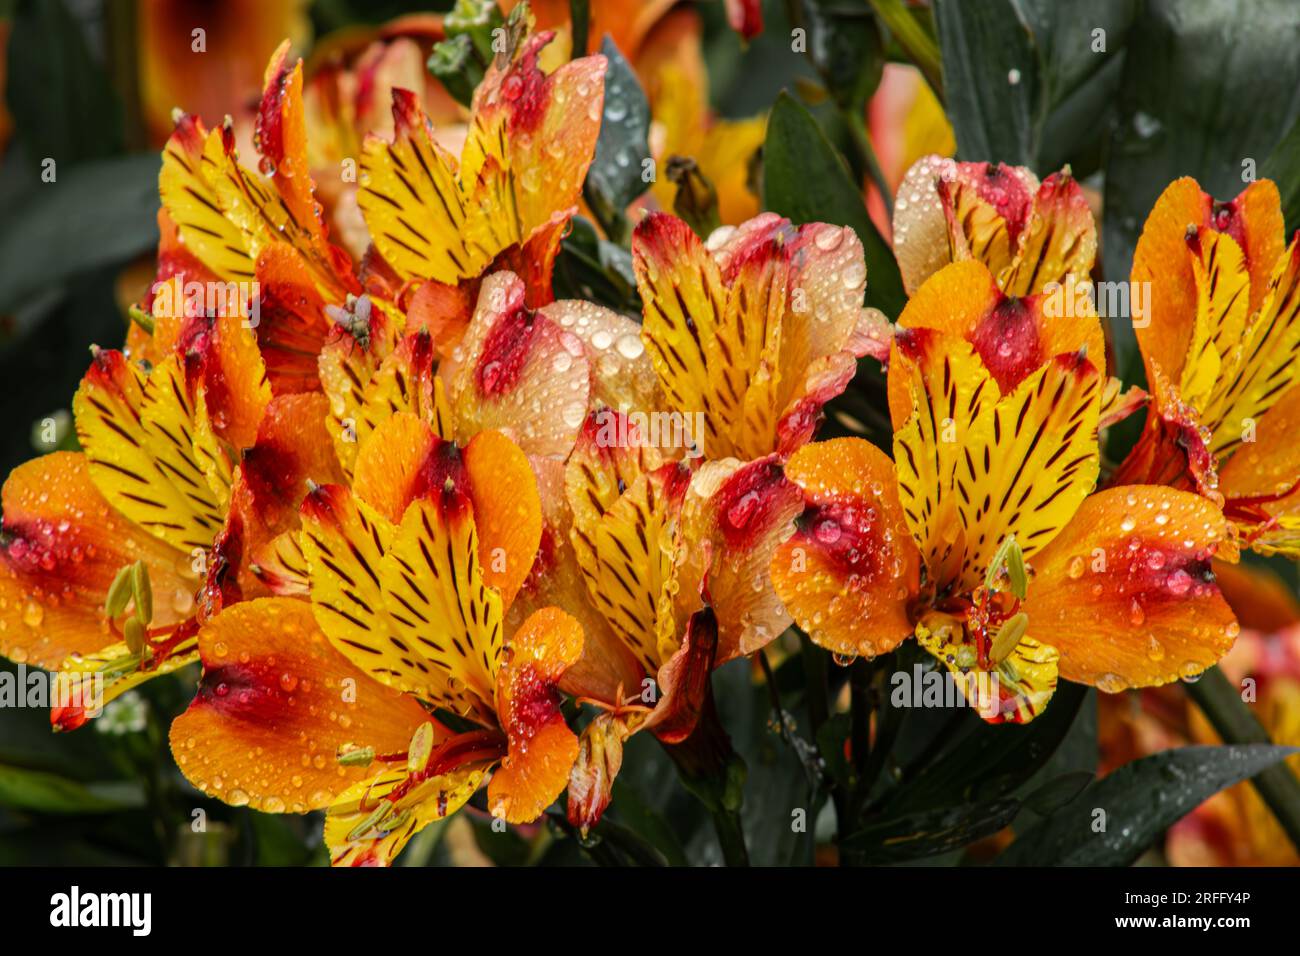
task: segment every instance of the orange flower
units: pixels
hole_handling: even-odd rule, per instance
[[[1070,274],[1080,281],[1087,280],[1097,252],[1096,227],[1081,188],[1067,169],[1049,176],[1041,185],[1027,168],[987,163],[958,162],[935,155],[926,157],[913,164],[899,187],[894,210],[894,248],[907,292],[913,295],[927,279],[948,263],[974,259],[984,264],[995,278],[999,289],[1009,296],[1036,295],[1053,283],[1062,284]]]
[[[1149,318],[1136,329],[1155,403],[1146,432],[1112,480],[1157,482],[1196,488],[1221,503],[1244,543],[1263,553],[1300,554],[1300,460],[1290,436],[1300,409],[1294,358],[1300,342],[1300,240],[1286,247],[1279,194],[1272,181],[1255,181],[1231,202],[1217,203],[1186,177],[1170,185],[1154,206],[1135,251],[1132,285],[1150,288]]]
[[[498,57],[475,92],[468,134],[459,163],[434,140],[430,126],[413,93],[395,89],[393,104],[395,130],[392,142],[368,136],[361,160],[361,184],[358,201],[376,249],[398,279],[413,322],[448,326],[438,342],[454,341],[464,327],[479,278],[493,268],[510,268],[525,279],[533,307],[549,303],[551,266],[570,216],[576,212],[584,176],[593,156],[601,115],[605,61],[600,55],[573,60],[546,75],[538,64],[552,33],[528,35],[510,55]],[[449,301],[461,307],[448,319]]]
[[[301,509],[311,604],[277,597],[241,604],[215,618],[198,634],[205,670],[198,697],[171,729],[178,764],[196,785],[217,797],[271,811],[328,808],[325,835],[334,864],[388,864],[418,829],[451,813],[470,798],[490,771],[489,808],[509,822],[528,822],[538,817],[563,789],[579,745],[560,714],[557,682],[584,651],[580,625],[556,607],[538,611],[508,634],[504,618],[534,559],[541,533],[540,503],[527,459],[517,446],[497,432],[480,432],[463,448],[439,438],[416,415],[401,411],[384,421],[359,453],[353,486],[323,485],[310,492]],[[474,728],[453,734],[433,714],[438,708],[455,714]]]
[[[1229,648],[1238,626],[1214,585],[1209,560],[1226,535],[1223,518],[1211,504],[1192,494],[1159,488],[1124,488],[1091,495],[1099,470],[1097,434],[1102,398],[1102,378],[1087,356],[1100,332],[1094,320],[1062,329],[1016,299],[1002,299],[979,263],[958,263],[941,270],[918,291],[901,316],[888,372],[895,461],[862,440],[844,439],[807,446],[792,456],[786,471],[804,490],[806,505],[795,535],[779,549],[771,565],[776,592],[814,641],[844,656],[887,653],[911,633],[944,664],[985,719],[1026,721],[1042,711],[1060,675],[1110,691],[1165,682],[1205,670]],[[951,315],[958,303],[970,317]]]

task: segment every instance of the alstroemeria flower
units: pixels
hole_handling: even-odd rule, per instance
[[[558,599],[582,621],[589,645],[602,653],[577,664],[563,686],[604,711],[587,726],[569,788],[569,820],[585,828],[594,825],[607,805],[626,737],[647,728],[666,743],[679,743],[691,734],[705,706],[709,675],[716,666],[761,649],[787,628],[791,620],[770,589],[766,567],[777,544],[789,533],[800,506],[798,491],[785,477],[775,454],[745,464],[730,458],[694,467],[655,448],[642,423],[603,407],[591,414],[563,471],[563,507],[546,506],[548,537],[521,599],[529,606]]]
[[[981,162],[961,162],[935,155],[920,159],[904,176],[894,203],[893,244],[906,290],[911,295],[946,264],[975,258],[989,268],[1002,291],[1011,297],[1038,294],[1052,283],[1064,283],[1070,274],[1080,281],[1088,280],[1097,250],[1096,228],[1084,194],[1068,168],[1039,183],[1028,168]]]
[[[242,166],[229,125],[209,132],[196,117],[178,113],[175,131],[164,150],[159,182],[161,238],[157,280],[143,305],[155,324],[178,321],[166,301],[181,301],[192,284],[227,289],[240,313],[249,317],[257,307],[256,333],[274,394],[319,390],[317,356],[334,326],[327,311],[348,309],[363,292],[371,291],[367,308],[392,309],[369,268],[360,279],[348,254],[330,241],[308,164],[301,61],[290,64],[286,41],[268,63],[256,127],[258,171]],[[150,338],[135,326],[127,343],[136,357],[154,359]]]
[[[559,319],[586,304],[555,303],[536,310],[527,307],[525,283],[511,272],[497,272],[483,279],[473,317],[458,344],[439,363],[434,333],[408,319],[409,332],[403,333],[385,316],[371,310],[368,323],[337,327],[319,358],[320,379],[330,402],[329,428],[346,474],[350,474],[360,449],[384,420],[401,410],[417,415],[440,437],[464,442],[485,429],[503,430],[530,456],[563,460],[571,449],[587,410],[591,392],[592,364],[580,339],[560,326]]]
[[[475,92],[466,142],[459,162],[438,144],[414,93],[393,90],[394,140],[368,136],[363,150],[358,201],[378,252],[403,285],[402,296],[415,320],[429,325],[440,345],[457,340],[468,317],[477,279],[495,266],[512,268],[525,279],[534,308],[551,301],[550,270],[569,217],[576,212],[584,176],[593,156],[602,113],[605,59],[598,55],[572,60],[548,75],[539,68],[539,55],[554,35],[548,32],[527,36],[510,55],[500,54]]]
[[[738,227],[716,230],[706,246],[682,220],[664,213],[651,213],[636,228],[631,246],[644,311],[641,338],[662,392],[664,410],[689,418],[702,414],[703,436],[697,451],[709,459],[735,457],[749,461],[776,452],[786,454],[811,439],[825,403],[842,392],[856,371],[856,357],[866,352],[863,337],[867,313],[862,304],[867,274],[862,247],[853,230],[817,222],[796,227],[775,214],[764,214]],[[604,352],[623,340],[593,333],[590,342]]]
[[[103,678],[105,701],[143,680],[193,661],[199,617],[209,610],[197,596],[209,550],[230,513],[260,515],[274,525],[286,488],[333,473],[317,466],[309,441],[324,437],[320,396],[272,398],[255,340],[239,319],[193,316],[174,329],[175,337],[154,343],[165,350],[159,364],[135,363],[120,351],[98,350],[73,403],[82,453],[49,455],[16,469],[5,486],[3,549],[4,624],[0,646],[6,656],[63,671],[70,680],[84,674]],[[146,567],[153,594],[151,613],[124,615],[122,607],[107,609],[109,588],[120,571],[138,561]],[[73,706],[53,714],[56,726],[70,730],[85,721],[87,708]],[[132,618],[147,626],[133,643]],[[314,412],[299,404],[314,397]]]
[[[481,432],[463,448],[438,438],[417,416],[402,411],[385,420],[358,454],[352,488],[322,484],[301,506],[311,601],[274,598],[240,604],[211,621],[198,636],[206,670],[197,699],[171,730],[179,765],[197,786],[220,798],[270,811],[328,809],[325,836],[334,864],[388,864],[415,832],[466,803],[490,771],[489,808],[511,823],[535,820],[563,789],[579,745],[560,714],[557,682],[583,652],[582,628],[556,607],[540,610],[508,634],[504,617],[533,561],[541,534],[540,504],[527,457],[499,432]],[[432,715],[439,708],[478,727],[454,735]]]
[[[895,339],[889,373],[894,461],[863,440],[845,439],[805,446],[790,459],[786,473],[803,488],[807,504],[795,535],[780,548],[772,563],[773,585],[798,624],[818,643],[843,656],[876,655],[891,650],[913,633],[945,666],[987,720],[1027,721],[1042,711],[1060,676],[1110,691],[1165,682],[1201,673],[1227,651],[1238,629],[1215,585],[1209,559],[1226,538],[1225,519],[1211,503],[1190,493],[1157,487],[1130,487],[1091,494],[1099,471],[1098,434],[1103,379],[1089,358],[1092,329],[1079,322],[1053,339],[1029,316],[995,340],[950,329],[947,309],[986,296],[987,272],[959,262],[933,277],[908,304]],[[1007,557],[1014,552],[1027,562],[1026,580],[1017,581]],[[1011,341],[1011,353],[1004,355],[991,341]],[[970,274],[964,296],[954,278]]]
[[[1296,355],[1300,352],[1300,239],[1286,245],[1278,188],[1266,179],[1251,184],[1231,202],[1217,203],[1186,177],[1170,185],[1154,206],[1135,251],[1132,283],[1150,288],[1150,321],[1135,328],[1156,407],[1146,432],[1113,479],[1117,482],[1146,481],[1196,488],[1223,502],[1224,510],[1249,546],[1265,553],[1300,554],[1300,450],[1292,439],[1300,413]]]

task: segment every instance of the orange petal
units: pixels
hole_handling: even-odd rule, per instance
[[[696,727],[708,703],[712,670],[716,666],[719,636],[717,618],[711,608],[703,607],[691,614],[684,629],[680,646],[658,671],[655,679],[662,697],[643,726],[652,730],[660,740],[668,744],[680,743],[688,738]]]
[[[1061,314],[1050,314],[1053,305],[1044,294],[1018,298],[1002,295],[993,276],[983,264],[974,260],[951,264],[930,277],[912,297],[897,321],[901,328],[930,328],[962,336],[974,347],[1004,393],[1009,391],[1052,356],[1085,348],[1093,363],[1103,362],[1106,352],[1101,325],[1089,304],[1086,314],[1066,318]],[[891,410],[911,412],[900,381],[890,388]]]
[[[1128,687],[1156,685],[1199,674],[1219,660],[1231,646],[1239,628],[1215,584],[1209,560],[1228,535],[1224,519],[1213,505],[1195,494],[1154,486],[1128,486],[1104,491],[1086,498],[1068,525],[1029,562],[1033,575],[1023,607],[1036,640],[1059,649],[1061,676],[1112,692]]]
[[[489,805],[494,813],[513,823],[526,823],[538,818],[563,790],[578,754],[578,739],[563,721],[557,685],[564,673],[582,655],[583,633],[576,620],[556,607],[537,611],[525,622],[508,643],[506,657],[497,678],[496,704],[498,716],[509,740],[509,752],[489,784]]]
[[[882,452],[864,440],[848,438],[817,443],[798,450],[786,465],[786,476],[802,488],[806,504],[793,536],[778,547],[771,561],[772,585],[796,622],[818,644],[838,654],[869,657],[892,650],[913,631],[907,603],[916,596],[919,585],[919,555],[908,530],[899,500],[893,462]]]
[[[325,303],[298,253],[284,243],[266,247],[257,260],[256,269],[261,295],[256,335],[273,392],[279,394],[319,390],[318,356],[324,346],[332,324],[325,314]]]
[[[464,456],[470,496],[473,502],[485,583],[501,593],[504,605],[508,608],[532,568],[542,534],[541,502],[532,470],[523,451],[501,432],[485,431],[474,436],[465,448]]]
[[[12,472],[3,487],[3,532],[0,536],[0,655],[55,670],[71,655],[90,655],[118,642],[103,622],[103,605],[109,587],[120,569],[141,559],[147,564],[156,598],[155,625],[168,626],[179,621],[194,604],[197,577],[190,569],[190,556],[132,524],[110,507],[91,480],[85,456],[79,453],[56,452],[21,465]]]
[[[210,583],[224,592],[226,603],[263,593],[264,583],[259,566],[265,550],[274,556],[276,547],[285,543],[273,540],[299,527],[299,505],[313,484],[340,483],[344,480],[325,427],[327,400],[319,392],[276,397],[268,406],[255,445],[243,454],[232,490],[230,508],[224,528],[215,545],[210,567]]]
[[[185,776],[201,791],[235,805],[247,805],[265,812],[303,812],[324,807],[352,784],[374,773],[366,768],[342,766],[336,758],[341,747],[373,747],[379,755],[405,752],[413,730],[429,717],[415,701],[377,683],[334,650],[319,629],[307,602],[284,598],[267,598],[238,604],[213,618],[200,630],[199,643],[205,670],[196,696],[187,711],[173,722],[170,734],[172,753]]]
[[[537,459],[532,462],[537,480],[542,507],[543,524],[537,554],[529,574],[508,611],[506,625],[507,634],[515,631],[530,614],[547,606],[560,606],[580,621],[584,634],[583,657],[567,671],[561,686],[566,693],[614,704],[641,687],[646,672],[592,602],[571,539],[573,515],[564,492],[564,464],[550,459]]]
[[[441,495],[448,480],[461,487],[472,503],[485,582],[500,591],[507,607],[532,567],[541,535],[541,504],[533,472],[524,453],[502,433],[490,431],[479,432],[462,450],[454,443],[437,438],[427,424],[409,413],[397,413],[379,425],[358,458],[354,486],[357,495],[395,524],[399,523],[412,501]]]
[[[1212,568],[1220,591],[1243,628],[1267,634],[1275,633],[1300,622],[1300,602],[1287,584],[1277,573],[1266,566],[1242,563],[1234,564],[1215,559]]]
[[[1134,254],[1132,282],[1150,284],[1150,320],[1136,329],[1151,381],[1153,364],[1171,381],[1179,381],[1190,344],[1197,307],[1197,288],[1187,242],[1189,228],[1214,230],[1230,236],[1243,253],[1250,282],[1248,314],[1253,314],[1264,301],[1270,276],[1286,245],[1276,185],[1266,180],[1254,181],[1231,202],[1215,203],[1192,178],[1185,177],[1170,184],[1160,196],[1147,219]]]

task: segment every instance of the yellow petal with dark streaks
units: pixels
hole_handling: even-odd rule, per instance
[[[209,547],[222,522],[220,506],[194,453],[193,426],[194,412],[187,396],[179,357],[173,356],[154,369],[147,380],[117,351],[98,352],[74,399],[78,436],[89,461],[91,478],[110,503],[128,518],[165,541],[187,552]]]
[[[1207,230],[1190,238],[1192,271],[1197,292],[1197,306],[1188,353],[1183,368],[1180,384],[1180,397],[1203,411],[1207,411],[1211,392],[1217,389],[1223,370],[1233,364],[1232,355],[1240,346],[1246,322],[1250,292],[1249,275],[1242,250],[1235,240],[1227,234]]]
[[[1212,430],[1211,452],[1221,457],[1237,449],[1250,436],[1257,438],[1259,422],[1294,387],[1300,374],[1300,239],[1296,239],[1278,262],[1270,280],[1259,312],[1248,325],[1240,348],[1234,351],[1234,363],[1223,371],[1211,400],[1203,413],[1202,422]]]
[[[340,486],[322,485],[305,498],[301,511],[303,527],[302,543],[309,570],[312,605],[318,623],[332,644],[355,665],[388,686],[451,709],[462,709],[465,701],[449,690],[445,675],[433,668],[415,648],[403,625],[390,617],[381,574],[384,559],[398,530],[370,506]]]
[[[222,280],[250,282],[255,276],[255,258],[250,252],[243,233],[237,225],[224,214],[210,171],[220,166],[223,154],[220,131],[207,132],[198,117],[182,114],[164,149],[159,180],[159,191],[162,203],[176,227],[186,249]]]
[[[734,352],[736,336],[725,329],[727,294],[717,265],[695,233],[681,219],[662,213],[651,213],[638,226],[633,238],[634,265],[644,308],[642,336],[663,389],[674,411],[688,413],[704,412],[706,425],[705,454],[709,457],[724,457],[737,451],[733,436],[743,416],[744,382],[739,355]]]
[[[890,362],[890,380],[902,379],[911,402],[911,413],[895,430],[893,447],[898,476],[899,498],[908,525],[932,581],[943,587],[956,579],[964,545],[954,477],[959,462],[970,449],[987,447],[991,439],[993,405],[1000,399],[996,383],[970,344],[957,335],[920,328],[901,330],[895,340]]]
[[[503,647],[503,606],[500,594],[485,585],[471,500],[460,489],[444,493],[435,491],[433,497],[417,500],[409,506],[378,572],[383,584],[385,607],[418,672],[421,668],[450,677],[454,687],[463,688],[489,709],[494,698],[496,675]]]
[[[1096,483],[1099,467],[1097,436],[1101,386],[1098,370],[1085,358],[1075,352],[1052,359],[991,408],[991,430],[982,428],[973,433],[974,443],[964,443],[953,481],[965,537],[965,551],[960,579],[967,590],[980,582],[1005,538],[1013,534],[1026,558],[1040,550],[1065,526]]]
[[[395,88],[393,92],[394,138],[392,144],[372,135],[367,137],[361,160],[361,177],[357,200],[377,249],[402,280],[429,279],[453,285],[462,279],[477,276],[491,261],[493,253],[466,241],[465,230],[467,213],[454,158],[433,141],[428,122],[413,93]]]

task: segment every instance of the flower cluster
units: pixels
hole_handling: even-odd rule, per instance
[[[483,810],[512,824],[536,821],[562,796],[572,826],[592,828],[610,803],[626,740],[642,731],[677,746],[712,718],[711,671],[757,654],[793,625],[842,661],[885,654],[915,636],[989,722],[1029,722],[1046,709],[1060,678],[1112,692],[1197,676],[1229,652],[1239,627],[1213,571],[1242,551],[1300,554],[1300,451],[1284,437],[1300,413],[1300,245],[1285,246],[1277,189],[1264,181],[1219,204],[1188,179],[1171,184],[1152,211],[1134,260],[1132,284],[1150,284],[1150,322],[1138,330],[1151,396],[1108,375],[1104,327],[1086,296],[1061,318],[1059,291],[1093,272],[1098,236],[1084,193],[1067,168],[1040,182],[1026,169],[925,157],[902,179],[891,232],[909,301],[894,321],[862,306],[868,278],[862,243],[852,229],[733,207],[707,237],[667,211],[642,214],[629,241],[639,315],[554,296],[553,271],[597,146],[607,62],[599,53],[559,63],[526,15],[517,18],[453,136],[434,126],[418,92],[375,78],[400,66],[400,49],[363,65],[365,87],[390,93],[391,122],[342,95],[362,82],[339,66],[306,83],[285,42],[269,63],[255,125],[255,156],[242,156],[235,130],[178,112],[162,155],[157,273],[121,349],[97,349],[73,404],[81,451],[48,454],[16,469],[4,485],[0,567],[0,653],[77,679],[99,675],[106,700],[197,661],[202,669],[194,699],[169,732],[176,764],[201,792],[268,812],[326,811],[325,838],[333,864],[389,864],[416,832],[487,792]],[[856,436],[816,440],[826,405],[847,390],[866,356],[887,366],[888,449]],[[1099,435],[1148,405],[1142,440],[1118,467],[1104,464]],[[357,179],[344,188],[316,186],[356,141]],[[56,729],[76,729],[95,710],[84,700],[52,712]]]

